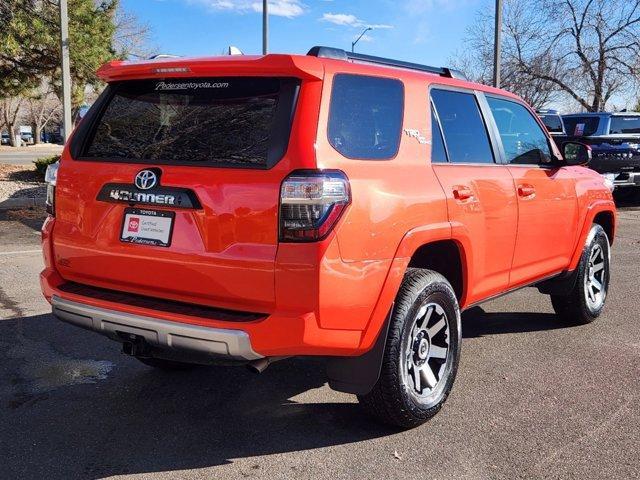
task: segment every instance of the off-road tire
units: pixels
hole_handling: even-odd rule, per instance
[[[610,278],[610,247],[608,237],[602,226],[594,223],[588,236],[588,241],[584,248],[578,267],[576,282],[570,293],[566,295],[551,295],[551,302],[555,313],[566,322],[578,324],[587,324],[592,322],[600,316],[605,304]],[[597,247],[603,251],[604,270],[605,274],[603,286],[604,290],[604,297],[601,303],[594,307],[589,303],[585,285],[589,275],[590,266],[589,261],[592,254]]]
[[[395,302],[390,322],[380,376],[372,391],[365,395],[358,396],[358,400],[366,412],[382,423],[403,428],[412,428],[421,425],[438,412],[447,398],[453,385],[459,362],[461,343],[460,311],[454,291],[449,282],[441,275],[433,271],[421,269],[409,269],[406,273]],[[412,394],[414,384],[410,384],[403,373],[402,363],[406,361],[405,352],[407,335],[411,335],[415,319],[422,306],[436,302],[446,314],[448,319],[448,349],[444,372],[433,390],[433,398],[422,401]]]

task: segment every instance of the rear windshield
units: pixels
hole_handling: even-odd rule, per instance
[[[640,116],[612,116],[610,126],[610,134],[640,134]]]
[[[563,120],[565,126],[566,134],[570,136],[588,136],[593,135],[597,132],[600,120],[599,117],[591,116],[587,116],[583,117],[564,117]]]
[[[330,144],[345,157],[356,159],[384,160],[395,157],[399,148],[404,102],[404,89],[401,81],[393,79],[345,74],[334,76],[328,127],[328,135]]]
[[[563,124],[560,116],[552,114],[541,114],[540,117],[548,131],[554,133],[563,133]]]
[[[184,164],[267,168],[276,163],[286,152],[297,90],[300,82],[292,79],[236,77],[232,78],[210,78],[128,81],[113,85],[94,119],[81,150],[81,159],[109,160],[137,163]]]

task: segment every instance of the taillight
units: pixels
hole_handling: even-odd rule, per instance
[[[310,242],[320,240],[326,237],[330,232],[351,200],[349,182],[345,174],[339,171],[299,171],[293,173],[284,180],[281,187],[279,225],[279,231],[280,241],[289,242]]]
[[[57,174],[59,166],[59,162],[55,162],[47,167],[45,175],[45,181],[47,185],[46,198],[45,202],[46,206],[46,210],[50,215],[55,216],[55,188],[57,180]]]

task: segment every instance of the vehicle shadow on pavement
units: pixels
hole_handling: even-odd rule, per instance
[[[462,338],[474,338],[489,335],[516,333],[521,333],[568,328],[578,326],[574,323],[564,320],[552,313],[520,312],[508,312],[490,313],[486,312],[480,307],[474,307],[462,313]]]
[[[95,335],[58,322],[48,314],[0,321],[0,439],[4,460],[0,465],[0,478],[99,478],[113,475],[170,471],[207,467],[229,463],[235,459],[345,444],[392,434],[395,430],[377,425],[362,413],[352,397],[319,389],[326,382],[323,362],[316,360],[284,360],[269,367],[263,374],[257,375],[242,367],[204,367],[185,372],[166,373],[152,369],[120,354],[117,345]],[[53,383],[41,380],[47,375],[75,379],[87,371],[86,365],[104,364],[113,363],[112,370],[92,384],[69,384],[48,389]]]

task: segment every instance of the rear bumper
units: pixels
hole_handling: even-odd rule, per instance
[[[120,311],[104,309],[64,299],[54,295],[51,300],[54,315],[61,320],[106,336],[114,340],[123,342],[132,336],[143,338],[148,345],[165,350],[173,350],[183,353],[220,357],[236,360],[255,360],[264,357],[254,351],[248,334],[242,330],[220,329],[167,321],[157,318],[132,314]]]

